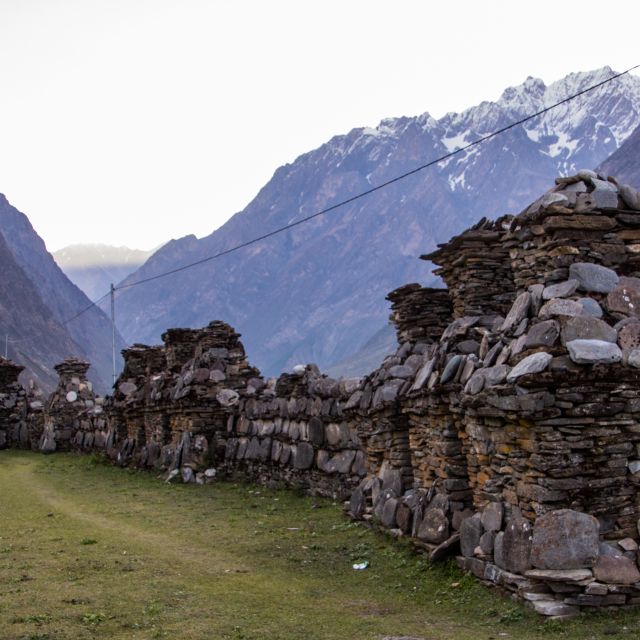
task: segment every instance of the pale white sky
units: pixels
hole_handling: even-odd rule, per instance
[[[640,62],[638,43],[640,3],[618,0],[572,3],[544,0],[533,2],[458,0],[451,2],[359,0],[0,0],[0,192],[27,215],[52,251],[71,243],[100,242],[146,249],[187,234],[206,235],[244,207],[280,166],[355,126],[375,126],[382,118],[430,112],[435,117],[499,96],[505,87],[520,84],[529,74],[551,82],[571,72],[609,66],[620,71]]]

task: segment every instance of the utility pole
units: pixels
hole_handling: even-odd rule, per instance
[[[116,355],[115,338],[116,334],[115,315],[115,288],[113,283],[111,283],[110,288],[111,315],[112,331],[112,364],[113,386],[115,386],[116,380]]]
[[[9,337],[8,333],[6,334],[5,335],[5,351],[4,358],[7,359],[8,357],[8,345]]]

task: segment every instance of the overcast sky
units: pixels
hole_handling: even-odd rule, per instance
[[[551,83],[572,71],[584,71],[608,65],[619,71],[639,63],[640,4],[624,1],[566,3],[459,0],[455,2],[355,0],[290,1],[140,0],[0,0],[0,191],[29,218],[51,251],[73,243],[100,242],[146,249],[187,234],[207,235],[251,200],[279,166],[356,126],[375,126],[382,118],[430,112],[435,117],[499,97],[505,87],[519,84],[530,74]]]

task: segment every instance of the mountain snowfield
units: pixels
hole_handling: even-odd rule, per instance
[[[308,223],[224,257],[147,284],[120,291],[117,298],[118,327],[129,342],[159,343],[161,333],[170,326],[202,326],[214,319],[226,320],[242,333],[252,362],[271,375],[300,362],[313,362],[339,373],[337,363],[350,358],[387,323],[386,292],[409,282],[434,283],[429,266],[417,258],[482,217],[516,213],[553,184],[555,176],[595,167],[613,153],[640,123],[640,78],[628,74],[507,132]],[[428,114],[384,120],[375,128],[355,128],[280,168],[247,207],[210,235],[201,239],[190,236],[169,242],[123,283],[130,283],[210,256],[339,202],[434,159],[612,76],[608,67],[591,72],[574,73],[546,87],[541,80],[529,78],[520,86],[506,89],[500,99],[435,119]]]

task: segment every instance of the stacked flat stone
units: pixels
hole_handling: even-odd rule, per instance
[[[89,450],[94,448],[96,432],[102,433],[106,428],[106,420],[103,414],[103,399],[95,396],[91,383],[85,376],[91,364],[78,358],[69,358],[54,367],[59,376],[58,386],[50,396],[45,406],[44,425],[39,444],[40,451],[47,453],[72,449]]]
[[[464,238],[475,243],[478,229],[463,234],[429,256],[443,265],[437,272],[444,277],[454,300],[454,321],[444,332],[438,345],[426,351],[409,390],[403,385],[395,399],[400,406],[385,419],[399,424],[398,411],[408,416],[414,487],[409,491],[399,471],[382,465],[355,490],[349,509],[355,517],[370,518],[400,534],[409,534],[436,559],[462,542],[461,566],[514,592],[548,616],[574,615],[580,606],[606,606],[637,603],[638,570],[635,561],[638,537],[638,491],[640,472],[640,350],[640,279],[636,278],[634,248],[628,248],[634,233],[617,232],[617,224],[640,227],[640,214],[633,213],[638,194],[583,171],[580,176],[559,180],[556,189],[515,218],[504,218],[491,228],[490,241],[508,249],[514,267],[498,274],[512,293],[507,307],[503,296],[487,296],[481,304],[465,290],[466,274],[455,267],[466,262]],[[571,532],[575,520],[592,522],[588,539],[597,549],[585,560],[572,561],[566,557],[577,541],[571,537],[563,547],[543,537],[532,547],[535,532],[558,522],[553,534],[559,539]],[[547,546],[557,546],[558,556],[540,563],[535,557]],[[548,224],[549,238],[535,224],[560,214],[566,218]],[[383,475],[396,474],[397,490],[382,489]],[[567,196],[562,195],[567,188],[594,198]],[[602,233],[607,215],[616,221],[605,225],[616,233]],[[367,452],[380,460],[386,455],[373,447]],[[596,222],[571,217],[580,214]]]
[[[173,380],[173,374],[167,370],[167,362],[164,346],[150,346],[138,343],[122,351],[124,367],[114,386],[113,395],[107,399],[109,423],[108,436],[105,445],[105,452],[122,465],[139,464],[141,451],[147,442],[154,441],[163,442],[166,438],[166,420],[157,420],[151,408],[156,404],[157,389],[164,383],[167,377]]]
[[[441,266],[434,270],[434,274],[439,275],[447,285],[452,302],[454,318],[487,314],[487,304],[494,310],[497,306],[504,313],[513,299],[514,287],[509,257],[510,243],[504,241],[503,234],[513,220],[509,215],[494,222],[483,219],[470,229],[453,238],[447,243],[438,245],[438,250],[420,257]]]
[[[440,336],[452,318],[452,308],[451,299],[447,290],[423,287],[419,284],[413,283],[399,288],[388,294],[387,299],[392,303],[390,321],[395,325],[398,344],[409,342],[413,343],[422,342],[430,344],[439,340]]]
[[[194,357],[184,364],[179,375],[174,378],[170,391],[169,428],[172,440],[163,446],[160,460],[162,469],[182,469],[183,478],[197,480],[205,470],[223,462],[226,445],[227,424],[234,414],[242,393],[254,393],[265,385],[259,370],[249,364],[240,336],[230,325],[220,321],[214,321],[200,331]]]
[[[229,436],[226,443],[224,470],[231,475],[240,475],[265,484],[280,483],[303,488],[311,494],[343,499],[347,496],[365,473],[365,456],[356,434],[352,431],[343,413],[344,402],[358,385],[360,380],[336,380],[320,374],[316,365],[297,366],[291,374],[284,373],[276,380],[272,379],[254,393],[242,394],[235,417],[229,424]]]
[[[26,419],[28,436],[29,442],[27,447],[37,452],[40,442],[44,428],[46,399],[44,393],[33,380],[30,380],[27,386],[26,391],[27,412]]]
[[[613,268],[622,275],[632,275],[640,263],[640,199],[637,191],[628,185],[619,186],[613,178],[606,179],[592,171],[581,171],[577,175],[558,179],[555,187],[544,195],[513,220],[511,233],[520,243],[510,251],[515,286],[521,291],[536,283],[550,284],[568,279],[568,266],[574,262],[594,262]]]
[[[9,448],[29,448],[29,440],[27,422],[27,403],[25,389],[18,383],[18,378],[24,368],[10,360],[0,357],[0,449]]]

